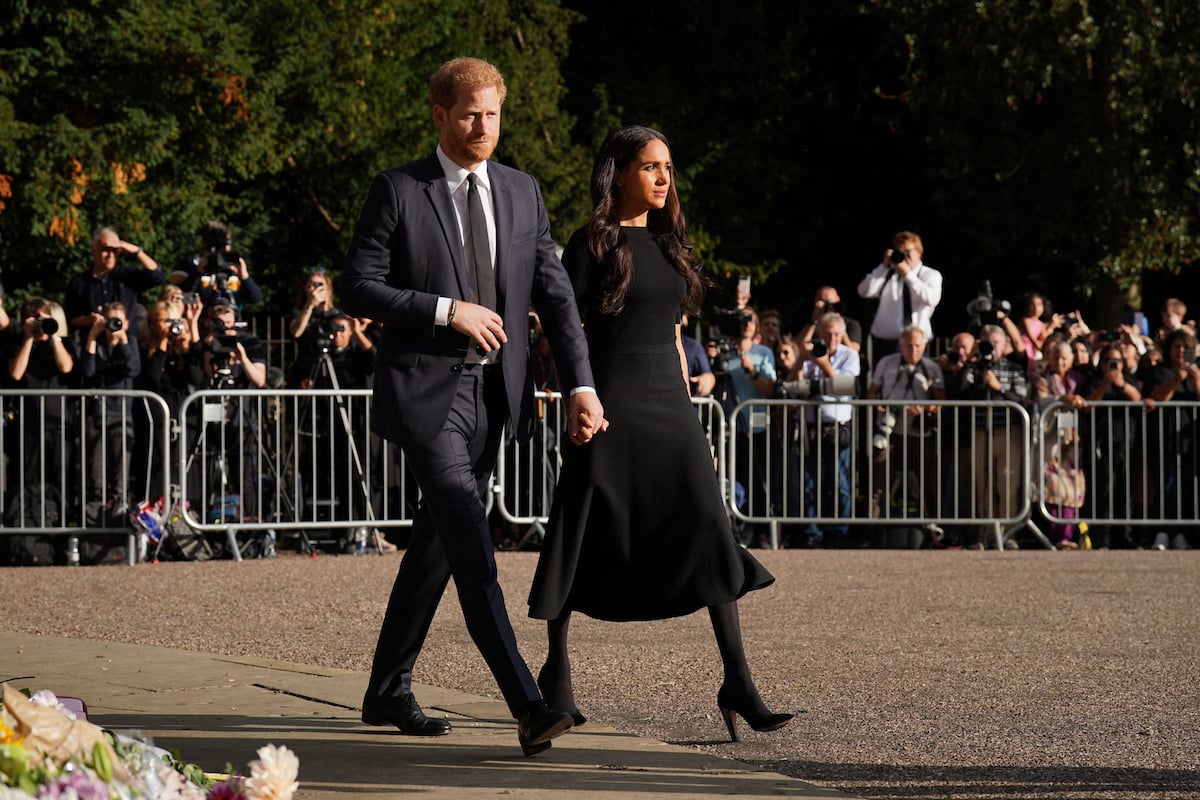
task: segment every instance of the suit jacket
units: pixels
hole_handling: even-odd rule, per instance
[[[435,153],[426,158],[385,171],[374,178],[355,229],[340,284],[341,306],[350,314],[384,322],[376,373],[374,427],[380,435],[395,442],[427,441],[440,432],[448,416],[467,351],[468,338],[449,327],[434,324],[438,297],[467,298],[468,277],[461,235],[445,175]],[[533,425],[533,388],[529,365],[528,313],[532,301],[553,350],[564,393],[580,385],[593,385],[586,344],[570,280],[556,255],[543,198],[532,176],[489,161],[496,233],[496,274],[498,303],[508,341],[500,351],[509,412],[518,438],[527,436]]]

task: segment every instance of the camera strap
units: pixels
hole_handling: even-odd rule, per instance
[[[904,374],[907,379],[907,384],[904,390],[908,399],[917,399],[915,391],[915,377],[918,372],[924,377],[927,383],[930,381],[929,375],[924,365],[924,357],[910,370],[906,369],[902,359],[898,361],[896,380],[889,389],[882,394],[885,399],[895,399],[892,393],[900,382],[900,375]],[[904,399],[903,396],[899,399]]]

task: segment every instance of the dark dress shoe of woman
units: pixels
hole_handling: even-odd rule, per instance
[[[363,699],[362,721],[373,726],[393,725],[406,735],[433,736],[450,734],[451,726],[447,720],[431,718],[425,715],[411,692],[393,697],[381,698],[370,694]]]
[[[565,733],[574,725],[571,714],[548,707],[543,701],[535,701],[528,704],[522,712],[518,721],[518,733],[521,746],[525,756],[531,756],[544,751],[550,748],[552,739]]]
[[[773,713],[766,709],[756,692],[750,697],[744,692],[736,692],[723,684],[718,693],[718,705],[732,742],[740,741],[736,730],[734,718],[735,714],[741,717],[753,730],[761,732],[776,730],[790,723],[794,718],[793,714]]]
[[[564,688],[557,671],[552,669],[547,665],[543,665],[537,677],[537,685],[549,707],[564,711],[572,716],[574,727],[579,727],[586,723],[588,719],[577,709],[573,695],[573,688],[568,680]]]

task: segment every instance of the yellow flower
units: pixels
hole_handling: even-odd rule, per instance
[[[24,741],[24,736],[18,736],[15,730],[8,724],[7,715],[0,714],[0,744],[10,744],[19,745]]]

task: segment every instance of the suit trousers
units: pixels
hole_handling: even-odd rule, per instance
[[[540,695],[530,671],[520,656],[499,583],[484,497],[494,467],[507,410],[500,367],[465,366],[444,428],[428,441],[400,443],[424,496],[384,615],[367,693],[386,698],[411,691],[412,671],[449,578],[453,576],[468,631],[496,679],[503,696],[514,717]]]

